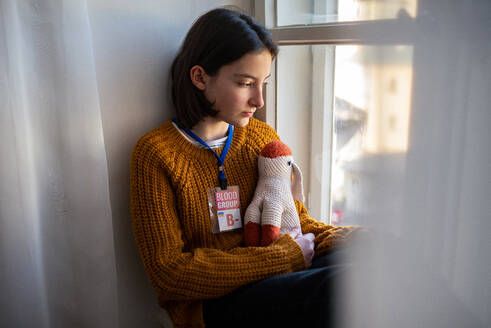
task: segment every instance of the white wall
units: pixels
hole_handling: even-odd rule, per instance
[[[277,126],[277,131],[281,138],[291,149],[294,155],[295,160],[303,172],[303,184],[305,192],[310,190],[310,175],[305,173],[310,166],[310,136],[311,124],[312,70],[312,56],[310,47],[282,47],[278,55],[277,82],[278,87],[277,102],[278,113],[276,122]],[[309,194],[304,194],[307,199]]]
[[[130,153],[137,139],[151,129],[158,126],[174,115],[168,90],[168,76],[171,62],[187,30],[198,16],[208,10],[221,5],[235,5],[250,13],[254,10],[251,0],[220,1],[216,0],[196,1],[161,1],[147,0],[133,1],[107,0],[103,1],[89,0],[88,5],[93,37],[97,76],[108,164],[111,204],[113,216],[118,282],[119,320],[121,327],[158,327],[156,316],[161,315],[157,303],[156,295],[148,282],[135,245],[129,213],[129,165]]]

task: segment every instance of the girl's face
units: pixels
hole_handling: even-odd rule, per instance
[[[247,125],[250,119],[256,110],[264,106],[263,93],[263,87],[270,74],[272,60],[272,56],[268,50],[263,50],[260,52],[248,53],[239,59],[229,64],[222,67],[214,77],[206,76],[205,83],[204,93],[209,102],[214,103],[213,108],[219,111],[215,119],[229,123],[237,127],[243,127]]]

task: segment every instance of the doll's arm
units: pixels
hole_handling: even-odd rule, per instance
[[[281,225],[282,215],[285,209],[282,203],[277,191],[270,191],[265,197],[263,205],[263,210],[261,216],[261,246],[267,246],[269,245],[280,236],[280,231]]]
[[[247,208],[244,218],[244,238],[246,246],[260,246],[261,226],[261,211],[263,204],[263,198],[256,193],[253,200]]]

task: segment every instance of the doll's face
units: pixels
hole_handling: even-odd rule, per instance
[[[238,127],[242,127],[247,125],[254,112],[264,106],[263,92],[263,88],[270,73],[272,57],[269,51],[265,49],[259,52],[248,53],[239,59],[231,63],[220,68],[219,72],[214,76],[205,76],[204,94],[209,101],[214,104],[213,108],[219,111],[215,118]]]
[[[262,156],[259,156],[258,161],[258,169],[261,175],[272,177],[279,177],[277,178],[286,177],[290,177],[292,173],[293,157],[291,156],[281,156],[274,158],[270,158]]]

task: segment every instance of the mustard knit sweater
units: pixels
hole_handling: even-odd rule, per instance
[[[222,296],[246,284],[277,275],[306,269],[301,247],[286,233],[268,247],[243,247],[243,229],[217,234],[210,232],[210,221],[206,189],[218,185],[217,160],[209,149],[199,148],[190,143],[169,121],[139,139],[133,151],[131,161],[131,212],[136,242],[148,276],[158,295],[159,304],[167,310],[175,327],[203,327],[202,300]],[[252,199],[257,181],[257,158],[264,145],[279,138],[275,131],[265,123],[252,118],[247,126],[235,129],[232,143],[224,164],[224,168],[229,186],[236,185],[240,186],[241,217]],[[356,227],[335,227],[326,225],[311,218],[303,204],[296,202],[303,233],[315,233],[316,256],[327,252],[349,236]],[[215,150],[220,153],[221,148]]]

